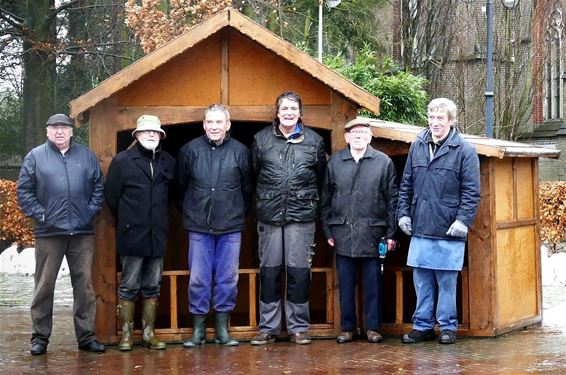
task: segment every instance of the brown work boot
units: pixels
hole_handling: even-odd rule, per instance
[[[265,332],[260,332],[251,340],[250,344],[255,346],[264,345],[268,343],[272,343],[276,341],[276,337],[275,336]]]
[[[383,338],[381,334],[376,330],[367,330],[366,334],[367,338],[367,341],[371,343],[381,343],[383,340]]]
[[[336,340],[338,344],[348,343],[353,341],[353,332],[349,331],[343,331],[337,336]]]
[[[298,333],[290,334],[290,342],[293,343],[301,345],[306,345],[311,343],[311,337],[305,332],[296,332]]]

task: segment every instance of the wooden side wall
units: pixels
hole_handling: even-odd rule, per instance
[[[538,209],[538,160],[529,158],[508,158],[501,160],[497,160],[495,167],[495,178],[497,182],[495,186],[496,224],[496,267],[497,319],[496,323],[497,333],[501,333],[537,322],[542,320],[541,310],[542,292],[540,277],[540,247]]]

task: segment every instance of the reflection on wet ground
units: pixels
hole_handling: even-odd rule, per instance
[[[24,296],[30,289],[25,276],[20,279],[0,278],[0,373],[5,374],[185,374],[345,374],[369,373],[390,374],[518,374],[530,373],[551,374],[566,374],[566,288],[561,286],[544,288],[544,324],[491,339],[471,339],[461,338],[456,345],[443,346],[433,342],[403,346],[398,338],[386,338],[383,344],[369,344],[363,341],[342,345],[336,344],[334,340],[314,340],[311,345],[300,346],[284,341],[262,347],[253,347],[246,343],[230,348],[211,344],[195,349],[184,349],[180,344],[170,345],[166,351],[152,351],[137,345],[131,353],[120,353],[116,347],[110,347],[106,354],[79,353],[75,342],[69,296],[61,295],[56,306],[53,335],[46,356],[32,357],[29,353],[29,309],[20,302],[29,300],[30,296]],[[69,279],[58,282],[58,289],[70,291]],[[15,287],[19,291],[14,294],[8,291]]]

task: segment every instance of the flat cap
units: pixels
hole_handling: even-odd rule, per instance
[[[49,117],[46,123],[47,126],[54,125],[64,125],[74,127],[74,121],[68,116],[64,114],[56,114]]]
[[[359,118],[354,118],[354,119],[350,121],[344,126],[344,130],[348,131],[350,129],[356,126],[363,126],[370,127],[371,125],[368,120],[369,119]]]

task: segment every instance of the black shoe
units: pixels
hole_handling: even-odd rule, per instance
[[[92,352],[97,353],[101,353],[105,352],[106,348],[103,344],[99,343],[96,339],[94,339],[89,342],[88,343],[83,345],[79,345],[79,350]]]
[[[265,332],[260,332],[251,340],[250,344],[254,346],[265,345],[265,344],[272,343],[276,341],[276,337],[275,336]]]
[[[455,331],[446,329],[447,330],[442,330],[439,337],[439,343],[442,344],[454,344],[456,341],[457,336]]]
[[[402,342],[407,344],[412,343],[416,343],[424,341],[431,341],[435,339],[435,334],[434,329],[426,330],[422,331],[414,329],[412,331],[402,337]]]
[[[46,353],[47,344],[46,344],[42,342],[35,342],[37,343],[32,343],[30,349],[30,353],[33,355],[42,355]]]

